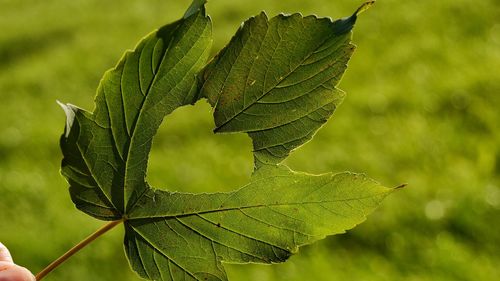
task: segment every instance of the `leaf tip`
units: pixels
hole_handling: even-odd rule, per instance
[[[374,0],[371,1],[368,1],[363,3],[354,13],[353,16],[359,16],[359,15],[367,10],[377,2]]]
[[[68,106],[62,102],[58,100],[56,100],[56,102],[63,110]]]
[[[405,188],[408,186],[408,183],[404,183],[399,185],[395,187],[394,186],[394,190],[397,190]]]
[[[334,31],[335,33],[340,35],[345,34],[351,31],[353,28],[357,20],[358,16],[359,15],[368,9],[375,4],[376,0],[370,0],[372,1],[367,1],[365,2],[359,7],[356,10],[351,16],[340,19],[336,21],[335,20],[336,25]]]
[[[66,120],[65,137],[68,138],[72,126],[76,115],[77,107],[74,106],[70,104],[65,104],[61,102],[58,100],[56,100],[56,103],[62,108],[66,115]]]

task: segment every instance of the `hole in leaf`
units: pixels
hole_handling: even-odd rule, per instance
[[[154,138],[152,147],[149,157],[147,180],[152,187],[173,191],[199,193],[204,192],[216,192],[233,190],[242,186],[248,182],[253,169],[252,147],[250,138],[245,134],[241,133],[235,134],[214,134],[212,130],[215,126],[212,115],[212,107],[203,99],[194,106],[185,106],[177,109],[171,114],[165,117],[162,124]]]

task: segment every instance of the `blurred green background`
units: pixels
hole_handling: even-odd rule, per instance
[[[332,237],[304,248],[287,263],[279,265],[227,265],[228,276],[237,280],[500,280],[500,2],[496,0],[421,0],[415,1],[379,0],[375,7],[361,17],[355,29],[354,40],[358,47],[340,87],[348,92],[345,102],[313,141],[293,153],[286,163],[294,169],[314,173],[348,170],[365,173],[391,187],[407,181],[409,187],[389,197],[365,223],[346,234]],[[137,0],[115,1],[91,0],[0,0],[0,241],[9,246],[17,262],[36,272],[103,224],[77,211],[69,199],[66,183],[59,173],[61,155],[57,143],[64,126],[64,112],[54,103],[58,99],[92,109],[95,90],[102,74],[116,63],[124,51],[153,29],[179,18],[190,0]],[[247,181],[252,170],[251,143],[245,135],[213,135],[210,108],[204,101],[195,106],[182,108],[166,118],[155,140],[147,179],[155,186],[182,191],[202,192],[234,189]],[[336,18],[350,15],[362,1],[344,0],[254,0],[250,1],[212,0],[207,6],[214,22],[215,52],[227,42],[243,20],[265,9],[271,16],[281,12],[298,12]],[[50,280],[140,280],[128,268],[122,247],[123,230],[117,228],[92,244],[46,278]]]

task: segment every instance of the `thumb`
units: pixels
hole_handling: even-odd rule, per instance
[[[13,260],[9,251],[1,242],[0,245],[0,262],[14,263],[13,262]]]

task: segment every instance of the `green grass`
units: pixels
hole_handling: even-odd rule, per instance
[[[251,265],[231,265],[226,267],[231,280],[465,280],[496,280],[500,278],[500,135],[500,6],[497,0],[423,0],[417,1],[379,0],[373,9],[362,15],[356,27],[354,41],[359,46],[340,85],[349,95],[334,116],[312,141],[292,154],[287,162],[293,169],[316,173],[348,170],[365,173],[391,187],[408,181],[409,187],[393,195],[363,224],[344,235],[335,236],[302,250],[287,263],[273,266]],[[54,101],[58,99],[92,109],[93,97],[101,75],[144,35],[156,28],[181,16],[190,1],[156,0],[98,1],[25,0],[0,0],[0,225],[0,241],[9,246],[16,260],[36,272],[102,224],[76,210],[69,199],[66,182],[59,174],[60,154],[57,141],[64,127],[64,114]],[[204,101],[195,106],[183,108],[166,118],[155,140],[148,177],[154,185],[174,190],[198,192],[234,189],[248,180],[252,166],[250,140],[244,135],[213,135],[210,108]],[[215,52],[226,43],[242,21],[264,9],[271,15],[281,12],[299,12],[336,18],[349,15],[362,1],[334,0],[246,1],[212,0],[207,6],[214,22]],[[122,249],[122,230],[117,228],[91,245],[50,275],[45,280],[139,280],[128,268]]]

